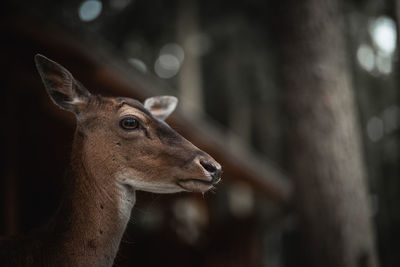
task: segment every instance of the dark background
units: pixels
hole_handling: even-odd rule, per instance
[[[293,54],[302,50],[288,34],[288,29],[307,18],[319,17],[318,6],[310,13],[293,10],[291,1],[194,1],[129,0],[91,1],[3,1],[0,5],[0,75],[2,151],[0,161],[1,174],[0,233],[6,235],[29,232],[45,223],[57,208],[62,187],[61,178],[68,163],[74,127],[74,117],[56,108],[49,100],[34,66],[33,57],[36,53],[44,54],[65,66],[91,91],[105,95],[125,95],[143,100],[147,95],[170,94],[180,97],[180,108],[170,122],[186,137],[221,161],[225,169],[224,180],[215,192],[200,196],[185,194],[170,196],[141,193],[134,209],[132,221],[122,242],[116,266],[300,266],[309,266],[304,251],[308,240],[301,234],[302,228],[292,202],[291,154],[291,118],[287,114],[285,83],[285,62],[282,47],[288,45]],[[338,1],[335,10],[343,23],[339,27],[343,36],[346,70],[355,99],[354,103],[368,190],[368,205],[371,209],[380,266],[391,267],[399,266],[400,214],[398,206],[400,196],[399,165],[400,104],[396,1],[371,0],[345,1]],[[309,43],[317,51],[330,49],[317,43]]]

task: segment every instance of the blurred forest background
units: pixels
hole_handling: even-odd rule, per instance
[[[1,61],[0,74],[2,130],[0,231],[2,235],[28,232],[42,224],[50,217],[58,204],[61,185],[54,175],[61,175],[67,164],[73,125],[72,118],[51,106],[33,64],[33,54],[42,53],[65,66],[92,91],[110,95],[127,94],[142,100],[146,95],[169,94],[179,96],[180,108],[172,122],[184,135],[222,162],[225,170],[224,180],[214,193],[203,196],[157,196],[150,194],[139,196],[133,219],[122,244],[116,266],[345,266],[363,267],[367,266],[400,267],[400,81],[399,42],[400,0],[284,0],[276,1],[250,0],[246,1],[146,0],[39,0],[35,1],[3,0],[0,5]]]

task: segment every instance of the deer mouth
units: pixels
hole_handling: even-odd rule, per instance
[[[220,180],[220,178],[214,181],[214,180],[209,181],[207,180],[198,179],[192,178],[194,179],[180,179],[177,183],[178,185],[186,191],[193,192],[205,192],[213,188]]]

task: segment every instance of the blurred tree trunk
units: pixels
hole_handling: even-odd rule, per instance
[[[398,211],[398,204],[400,200],[400,171],[400,164],[398,164],[400,160],[400,130],[398,127],[387,139],[392,139],[391,147],[397,152],[395,158],[390,162],[380,162],[382,168],[387,174],[384,179],[379,179],[379,215],[378,219],[379,227],[379,249],[382,266],[400,266],[400,258],[397,251],[400,251],[400,244],[398,241],[400,238],[399,223],[400,225],[400,215]],[[400,45],[400,40],[399,36],[400,30],[400,0],[386,0],[385,12],[394,20],[396,25],[397,41],[396,43],[397,47],[394,55],[393,68],[395,87],[395,95],[389,96],[396,106],[400,107],[400,93],[398,89],[400,85],[400,60],[399,62],[400,53],[399,49]],[[399,119],[400,114],[397,110],[397,120]]]
[[[180,0],[179,2],[177,28],[178,43],[180,43],[185,53],[185,58],[183,61],[181,69],[178,76],[180,105],[183,112],[190,117],[198,117],[200,112],[204,110],[201,65],[199,57],[194,51],[194,45],[198,45],[200,44],[195,44],[193,39],[199,32],[197,2],[194,0]]]
[[[281,71],[288,121],[289,152],[291,173],[295,180],[297,193],[295,201],[299,214],[300,226],[305,238],[307,254],[312,266],[337,267],[374,267],[378,266],[365,179],[365,173],[361,155],[360,138],[353,94],[349,75],[346,50],[342,29],[342,20],[337,1],[317,0],[285,0],[279,6],[282,19],[279,28],[282,63]]]

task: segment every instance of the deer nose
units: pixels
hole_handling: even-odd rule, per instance
[[[220,165],[210,161],[200,160],[200,163],[203,168],[210,174],[212,179],[211,181],[212,183],[216,183],[219,182],[222,173],[222,169]]]

